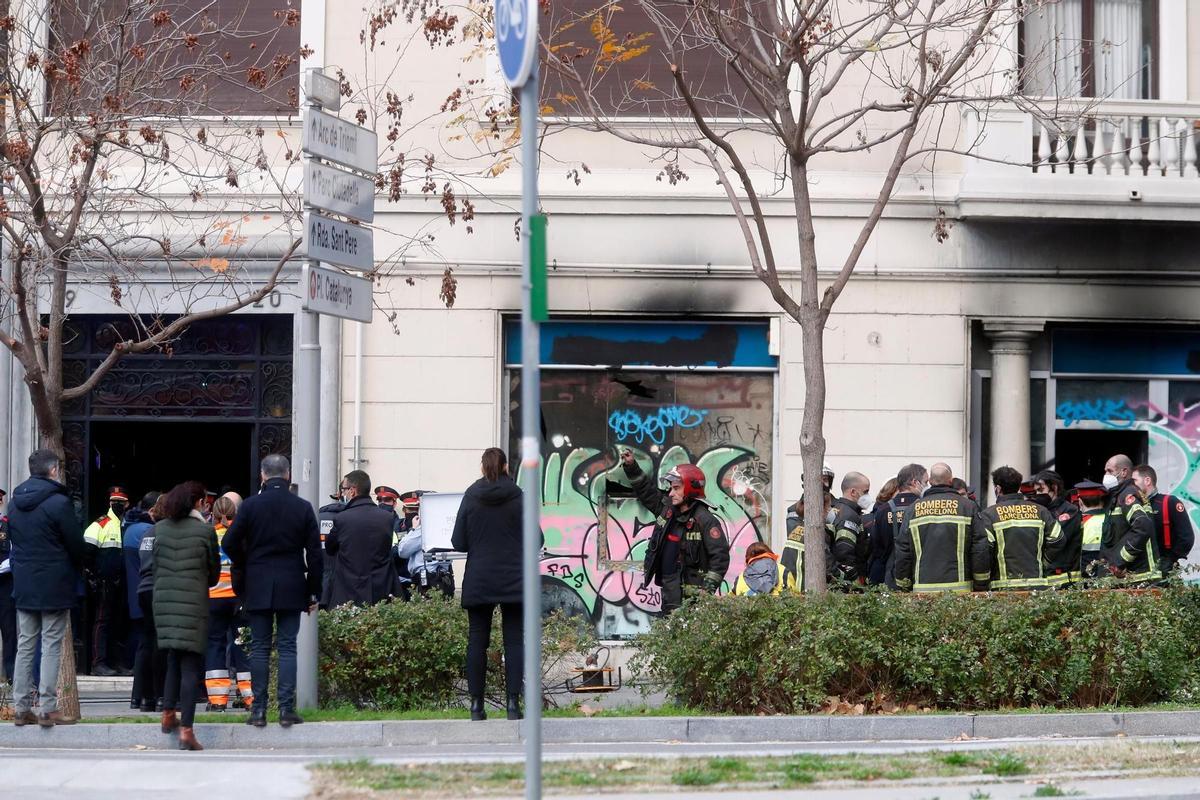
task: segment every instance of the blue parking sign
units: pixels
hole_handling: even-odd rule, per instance
[[[494,28],[503,77],[510,88],[520,88],[528,80],[536,54],[537,42],[537,20],[538,0],[494,0]]]

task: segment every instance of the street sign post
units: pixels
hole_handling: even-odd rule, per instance
[[[301,276],[302,306],[305,310],[363,322],[370,322],[373,314],[372,283],[369,279],[350,276],[340,271],[329,269],[311,263],[303,266]]]
[[[330,111],[335,112],[339,111],[342,99],[339,81],[332,77],[325,75],[321,70],[313,68],[305,71],[304,95],[307,103],[318,105]]]
[[[340,221],[309,210],[304,217],[303,248],[308,259],[312,261],[322,261],[366,272],[374,270],[373,245],[373,231],[369,228]]]
[[[316,209],[342,215],[364,223],[372,223],[374,216],[374,184],[370,179],[361,175],[327,166],[315,161],[309,161],[305,164],[304,183],[304,200],[307,205]]]
[[[373,174],[377,171],[378,159],[378,141],[375,132],[343,120],[316,107],[309,107],[304,110],[302,149],[304,153],[354,169]]]
[[[545,318],[544,266],[542,281],[535,280],[535,260],[539,252],[544,254],[544,225],[533,223],[538,213],[537,170],[537,135],[539,103],[537,58],[538,0],[494,0],[495,38],[503,75],[509,87],[520,90],[522,153],[522,318],[521,475],[524,486],[523,507],[523,580],[525,688],[525,795],[528,800],[541,799],[542,709],[541,639],[542,633],[541,581],[539,576],[541,487],[540,338],[538,319]],[[540,307],[535,314],[535,284],[541,284],[536,301]]]

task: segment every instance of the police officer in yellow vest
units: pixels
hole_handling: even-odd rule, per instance
[[[128,508],[128,494],[122,486],[112,486],[109,491],[109,510],[85,529],[84,539],[92,566],[88,574],[87,597],[90,641],[89,665],[91,675],[108,676],[132,673],[123,666],[122,612],[126,611],[123,583],[124,574],[122,520]]]
[[[1145,498],[1134,484],[1132,478],[1134,466],[1129,456],[1118,454],[1110,458],[1106,464],[1103,485],[1108,490],[1102,547],[1112,575],[1129,583],[1152,582],[1162,578],[1155,541],[1154,523],[1145,504]]]
[[[1102,555],[1102,545],[1105,516],[1104,508],[1107,492],[1101,484],[1088,480],[1084,480],[1074,485],[1072,499],[1081,512],[1081,548],[1079,556],[1078,571],[1070,572],[1069,579],[1075,584],[1084,579],[1108,576],[1107,564]]]

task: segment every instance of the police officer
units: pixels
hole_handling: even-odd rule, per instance
[[[1190,518],[1181,499],[1158,492],[1156,471],[1148,465],[1135,466],[1132,477],[1135,485],[1146,498],[1146,503],[1155,526],[1155,542],[1159,559],[1159,568],[1164,576],[1177,569],[1179,560],[1187,558],[1194,544],[1194,532]]]
[[[453,598],[455,590],[455,579],[450,561],[427,557],[424,547],[423,534],[420,522],[419,505],[421,496],[429,492],[415,491],[404,494],[401,499],[406,511],[412,507],[416,513],[404,523],[407,530],[402,533],[396,548],[396,556],[405,563],[406,575],[410,576],[411,584],[423,598],[432,590],[436,590],[446,598]]]
[[[1060,586],[1078,582],[1082,535],[1082,515],[1079,508],[1067,499],[1064,480],[1056,471],[1042,470],[1033,477],[1034,495],[1031,499],[1035,502],[1044,505],[1061,528],[1063,540],[1060,546],[1056,548],[1056,557],[1048,561],[1047,584],[1051,586]]]
[[[987,539],[973,523],[980,512],[975,502],[957,493],[951,485],[952,476],[947,468],[930,474],[931,485],[920,499],[913,502],[895,539],[894,577],[896,586],[900,591],[932,592],[937,591],[970,592],[973,580],[984,584],[991,576],[991,560]]]
[[[626,449],[621,455],[622,466],[640,501],[657,519],[647,548],[644,566],[644,587],[656,578],[662,587],[662,611],[668,614],[681,605],[684,585],[716,594],[730,565],[729,546],[718,519],[712,514],[705,500],[705,475],[693,464],[682,464],[672,469],[665,478],[669,488],[666,499],[637,463],[632,452]]]
[[[1153,581],[1161,578],[1153,521],[1146,508],[1144,498],[1132,480],[1133,464],[1127,455],[1119,454],[1111,457],[1106,463],[1103,484],[1108,491],[1103,543],[1103,553],[1113,576],[1131,583]]]
[[[1074,484],[1072,497],[1081,514],[1080,560],[1077,565],[1077,570],[1071,574],[1070,580],[1074,582],[1108,575],[1108,566],[1102,555],[1102,545],[1104,529],[1107,490],[1101,484],[1088,480]]]
[[[848,472],[843,478],[841,484],[842,496],[832,502],[833,517],[831,523],[835,579],[846,584],[865,584],[869,544],[863,529],[862,515],[871,508],[870,480],[860,472]]]
[[[90,675],[111,676],[131,673],[119,664],[123,648],[121,636],[122,620],[126,602],[123,586],[124,566],[123,552],[122,519],[128,508],[128,494],[122,486],[112,486],[108,492],[109,508],[105,514],[90,524],[83,534],[92,567],[88,584],[88,601],[91,642]]]
[[[320,540],[323,556],[322,591],[320,601],[320,607],[326,610],[329,606],[330,585],[334,568],[334,557],[325,551],[326,541],[329,533],[332,529],[336,515],[345,508],[345,504],[342,500],[340,488],[329,496],[332,502],[320,507],[318,514]]]
[[[898,493],[885,504],[876,507],[868,564],[868,581],[874,585],[883,584],[893,589],[897,588],[894,575],[894,543],[914,503],[920,498],[928,484],[928,472],[922,464],[910,463],[901,469],[897,475]]]
[[[990,575],[985,575],[980,561],[972,562],[973,577],[977,584],[989,581],[992,590],[1032,590],[1046,588],[1049,564],[1058,562],[1063,539],[1061,527],[1044,506],[1029,500],[1021,493],[1022,475],[1010,466],[1001,466],[990,473],[997,502],[976,516],[973,540],[978,541],[981,537],[988,544],[991,567]]]

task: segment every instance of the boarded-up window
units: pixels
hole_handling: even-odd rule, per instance
[[[697,8],[684,0],[644,3],[634,0],[555,0],[541,18],[543,35],[549,42],[554,63],[543,66],[541,96],[553,113],[590,115],[594,103],[596,113],[606,116],[688,116],[688,109],[670,71],[673,64],[682,66],[685,84],[705,117],[740,117],[746,109],[749,93],[741,77],[728,65],[728,52],[715,42],[710,24],[697,18]],[[756,21],[741,27],[736,36],[761,27]]]
[[[99,107],[135,116],[194,114],[241,116],[292,113],[298,106],[298,67],[301,46],[299,0],[159,0],[151,4],[140,0],[53,0],[49,51],[43,65],[52,109],[58,113],[87,113]]]

